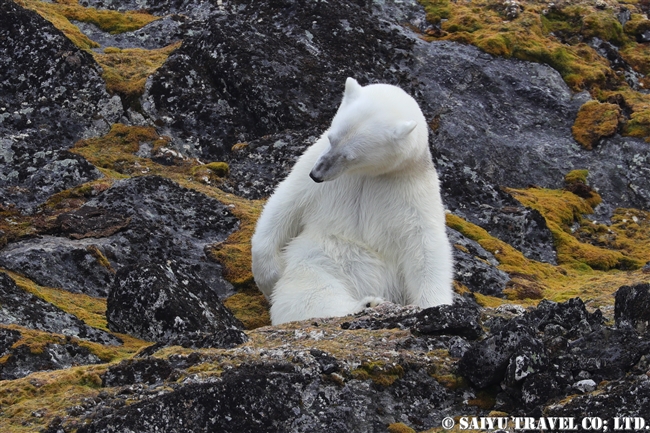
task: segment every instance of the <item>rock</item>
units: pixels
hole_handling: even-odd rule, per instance
[[[0,357],[2,357],[11,352],[11,346],[21,338],[21,333],[17,330],[0,327]]]
[[[5,273],[0,273],[0,324],[8,325],[12,324],[28,328],[64,335],[108,345],[114,345],[123,344],[120,339],[104,331],[89,326],[74,316],[33,295],[28,293],[16,286],[15,282]]]
[[[76,21],[72,21],[81,31],[92,40],[98,43],[100,47],[94,50],[101,51],[101,47],[116,47],[121,49],[140,48],[149,50],[162,48],[182,39],[183,35],[181,28],[186,17],[176,15],[163,17],[146,25],[142,28],[135,31],[113,34],[105,32],[95,25],[91,23],[87,23]]]
[[[25,275],[38,284],[49,287],[62,288],[74,293],[82,293],[97,297],[107,297],[109,288],[113,279],[115,270],[111,268],[109,263],[102,262],[98,254],[103,246],[97,239],[72,240],[53,236],[44,236],[8,245],[5,249],[0,252],[0,265],[7,269],[15,271]]]
[[[0,139],[0,198],[5,206],[12,203],[29,212],[33,211],[34,207],[52,194],[99,177],[99,171],[80,157],[63,151],[72,146],[78,139],[107,132],[110,124],[116,121],[123,111],[118,97],[111,98],[106,91],[100,70],[90,54],[78,49],[63,34],[35,12],[26,10],[9,0],[1,0],[0,8],[0,78]]]
[[[165,360],[154,358],[144,358],[146,359],[128,360],[123,361],[116,365],[109,367],[102,377],[102,387],[112,387],[137,384],[147,384],[151,385],[162,382],[172,374],[173,369],[170,363]]]
[[[155,120],[165,134],[171,136],[176,149],[187,155],[219,160],[234,144],[289,129],[300,129],[318,126],[323,129],[334,115],[347,76],[354,76],[362,84],[379,81],[396,84],[403,78],[408,82],[399,65],[414,43],[384,21],[376,19],[369,4],[356,2],[341,4],[326,2],[307,3],[294,0],[252,4],[238,0],[222,4],[223,12],[212,16],[199,36],[186,38],[185,42],[149,80],[141,103],[148,116]]]
[[[641,332],[648,330],[648,323],[650,320],[650,284],[640,284],[635,286],[622,286],[615,294],[615,321],[617,326],[621,327],[630,326],[637,329]]]
[[[464,306],[442,305],[425,309],[416,314],[416,323],[413,329],[416,333],[431,335],[455,335],[467,338],[473,340],[478,338],[484,333],[478,321],[479,310],[473,306]]]
[[[573,386],[574,389],[584,394],[587,393],[591,392],[595,390],[597,385],[592,379],[584,379],[586,380],[581,380],[575,383]]]
[[[455,230],[448,227],[447,231],[450,241],[455,248],[453,249],[454,257],[454,280],[462,284],[471,291],[493,296],[501,296],[510,278],[508,274],[502,271],[497,268],[498,262],[493,255],[481,247],[478,243],[467,238]]]
[[[107,314],[108,323],[111,330],[132,335],[142,339],[172,345],[181,345],[185,347],[233,347],[248,340],[241,324],[221,303],[213,291],[189,269],[169,260],[166,264],[140,264],[123,268],[118,271],[108,299]]]
[[[207,260],[203,249],[208,245],[223,241],[237,226],[237,220],[223,204],[200,193],[180,187],[172,181],[156,176],[127,179],[118,182],[76,211],[60,215],[58,219],[60,233],[77,239],[50,236],[13,243],[0,252],[0,265],[27,276],[39,284],[106,298],[116,271],[125,266],[154,261],[176,260],[181,264],[192,267],[197,274],[217,295],[224,296],[232,292],[232,286],[221,277],[221,265]]]
[[[97,364],[103,362],[100,358],[90,352],[88,348],[80,346],[75,343],[57,344],[47,343],[42,349],[35,353],[31,348],[26,345],[22,345],[17,348],[12,350],[10,355],[6,361],[0,364],[0,380],[11,380],[21,378],[38,371],[66,369],[75,366],[82,365]]]
[[[539,372],[547,367],[548,357],[543,343],[539,340],[534,332],[523,319],[518,318],[510,321],[500,332],[472,345],[470,349],[465,352],[458,365],[458,371],[477,387],[482,388],[499,383],[505,378],[506,372],[510,363],[525,363],[526,370],[530,373]],[[516,381],[523,379],[526,375],[514,376],[510,379]]]

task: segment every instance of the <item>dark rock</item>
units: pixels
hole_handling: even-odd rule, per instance
[[[104,331],[89,326],[74,316],[69,314],[33,295],[28,293],[17,287],[14,281],[5,273],[0,273],[0,323],[5,325],[12,324],[19,325],[26,328],[56,333],[109,345],[117,345],[123,343],[118,338]]]
[[[63,34],[35,12],[26,10],[9,0],[1,0],[0,5],[0,78],[0,149],[0,199],[5,205],[13,203],[28,211],[52,194],[98,177],[100,173],[82,158],[62,151],[71,147],[78,139],[107,132],[110,124],[115,122],[123,112],[119,97],[111,98],[106,91],[99,69],[91,55],[75,47]]]
[[[233,347],[247,340],[241,324],[222,304],[212,290],[189,269],[169,260],[166,265],[148,264],[142,263],[138,265],[125,267],[118,271],[108,299],[107,310],[107,318],[110,329],[136,336],[142,339],[187,347]]]
[[[223,3],[223,13],[213,15],[200,35],[186,39],[183,44],[152,77],[148,83],[142,103],[147,115],[159,123],[164,134],[172,137],[176,149],[186,154],[213,159],[222,158],[234,144],[288,129],[323,128],[332,118],[338,106],[346,76],[355,76],[363,85],[370,82],[409,83],[399,64],[408,54],[414,42],[387,23],[374,17],[369,2],[346,3],[285,1],[252,4],[238,0]]]
[[[57,217],[57,224],[56,231],[60,233],[64,233],[73,239],[81,239],[89,237],[108,237],[128,226],[130,219],[121,214],[115,212],[111,212],[101,208],[96,208],[92,206],[84,206],[76,211],[62,214]]]
[[[134,266],[145,262],[173,260],[190,267],[217,295],[224,296],[232,292],[232,286],[221,277],[221,265],[207,260],[203,249],[208,245],[223,241],[237,226],[237,220],[223,204],[200,193],[181,187],[169,180],[155,176],[126,179],[118,182],[76,211],[62,215],[59,220],[61,233],[78,239],[73,240],[56,236],[45,236],[8,245],[0,254],[0,265],[25,275],[39,284],[106,298],[116,271],[125,266]],[[98,238],[88,236],[103,236]]]
[[[10,352],[11,346],[21,338],[21,333],[17,330],[0,327],[0,358]]]
[[[136,384],[147,384],[151,385],[162,382],[170,376],[173,370],[169,362],[163,359],[151,358],[146,358],[135,360],[126,360],[117,365],[110,367],[102,377],[102,387],[112,387]]]
[[[455,230],[447,227],[447,232],[450,241],[455,248],[453,249],[454,257],[454,280],[462,284],[471,291],[493,296],[501,296],[510,278],[508,274],[502,271],[497,268],[498,262],[493,255],[482,248],[478,243],[467,238]]]
[[[164,47],[182,39],[183,35],[181,27],[186,17],[175,15],[173,16],[167,16],[152,22],[140,29],[131,32],[127,32],[116,34],[112,34],[103,31],[94,24],[75,21],[72,21],[81,31],[92,40],[101,46],[95,49],[101,51],[101,47],[114,47],[122,49],[135,48],[140,48],[150,50]]]
[[[38,284],[49,287],[62,288],[74,293],[82,293],[97,297],[107,297],[109,288],[114,277],[114,271],[98,260],[95,251],[99,251],[104,246],[95,239],[72,240],[53,236],[44,236],[8,245],[0,254],[0,265],[6,268],[23,274]]]
[[[216,382],[183,385],[176,391],[116,410],[79,428],[78,433],[132,430],[142,433],[159,431],[174,432],[189,431],[196,432],[219,431],[230,432],[245,431],[286,432],[353,432],[384,431],[387,425],[400,420],[419,429],[440,425],[449,395],[447,390],[423,372],[407,372],[387,388],[369,386],[368,382],[353,380],[341,385],[323,380],[319,370],[311,374],[309,369],[300,369],[289,364],[273,363],[264,365],[247,365],[225,372]],[[191,405],[184,405],[188,401],[192,401]]]
[[[456,163],[455,172],[478,173],[490,185],[517,187],[536,185],[552,188],[562,188],[565,174],[578,167],[588,169],[590,185],[604,198],[603,208],[624,206],[650,209],[650,156],[644,149],[648,146],[642,140],[615,136],[604,140],[598,148],[589,152],[576,144],[571,134],[571,127],[578,109],[589,97],[585,93],[573,94],[556,71],[545,65],[493,57],[474,47],[444,42],[415,43],[412,51],[415,61],[410,66],[410,73],[426,85],[419,88],[419,100],[427,118],[435,121],[434,146],[440,156]],[[438,169],[444,173],[444,161],[437,161]]]
[[[478,308],[462,306],[448,305],[442,305],[425,309],[416,314],[416,321],[415,325],[412,329],[417,333],[431,335],[455,335],[471,339],[476,339],[483,334],[483,330],[478,321],[479,312]]]
[[[22,345],[17,348],[11,350],[11,354],[5,362],[0,365],[0,380],[11,380],[21,378],[37,371],[64,369],[80,365],[97,364],[102,362],[100,358],[90,352],[88,348],[80,346],[75,343],[58,344],[48,343],[39,351],[35,353],[26,345]]]
[[[616,325],[620,327],[629,326],[636,328],[643,332],[648,329],[648,323],[650,320],[650,284],[640,284],[633,286],[622,286],[615,294],[615,319]]]
[[[538,372],[546,368],[548,359],[544,345],[537,337],[535,333],[523,319],[518,318],[512,320],[497,334],[475,343],[470,349],[465,352],[458,365],[458,372],[469,379],[471,383],[480,388],[499,383],[504,379],[508,366],[512,361],[515,365],[519,362],[527,362],[527,371]],[[524,377],[514,376],[516,382]]]

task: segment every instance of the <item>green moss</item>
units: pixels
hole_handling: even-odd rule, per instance
[[[587,182],[588,170],[582,169],[574,170],[565,175],[565,183],[570,184],[579,183],[586,184]]]
[[[467,403],[468,405],[477,407],[484,410],[489,410],[493,408],[496,403],[496,399],[497,389],[487,389],[478,391],[476,397],[473,399],[469,399]]]
[[[110,93],[121,95],[128,105],[138,109],[138,99],[143,93],[146,79],[158,69],[166,60],[173,51],[180,47],[181,41],[159,49],[149,50],[136,48],[128,49],[106,48],[103,53],[92,53],[96,61],[103,69],[102,76],[106,82],[107,89]]]
[[[616,133],[619,127],[619,120],[621,116],[621,109],[617,104],[601,103],[597,101],[591,100],[582,105],[578,112],[577,117],[572,128],[572,133],[576,141],[587,149],[592,149],[603,137],[607,137]]]
[[[361,380],[372,380],[375,384],[387,387],[393,384],[398,379],[404,376],[404,370],[402,366],[395,364],[388,365],[381,361],[366,361],[361,364],[360,367],[351,371],[351,376],[356,379]]]
[[[229,173],[229,165],[225,162],[213,162],[205,165],[206,169],[207,168],[214,173],[219,177],[227,177]]]

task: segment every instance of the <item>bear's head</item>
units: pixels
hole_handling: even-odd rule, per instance
[[[353,78],[348,78],[345,85],[345,90],[342,102],[325,136],[329,142],[329,146],[319,157],[310,173],[310,177],[316,182],[331,181],[346,173],[375,176],[390,173],[412,166],[412,159],[431,158],[428,149],[428,131],[424,117],[416,101],[400,88],[385,84],[374,84],[363,87]]]

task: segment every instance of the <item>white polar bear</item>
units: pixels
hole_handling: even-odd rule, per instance
[[[428,146],[428,128],[417,102],[400,88],[382,83],[361,87],[353,78],[347,78],[342,102],[329,128],[299,159],[288,176],[277,188],[266,204],[252,239],[252,269],[256,283],[271,304],[272,324],[318,317],[345,316],[384,301],[428,307],[452,302],[453,263],[451,246],[446,234],[444,210],[440,195],[438,178]]]

